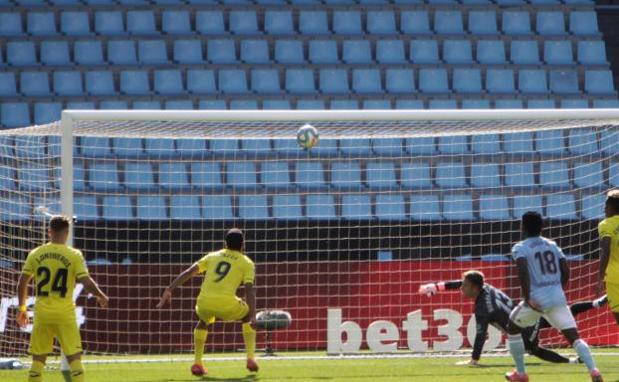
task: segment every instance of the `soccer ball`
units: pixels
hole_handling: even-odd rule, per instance
[[[297,132],[297,142],[299,146],[305,149],[310,149],[316,145],[318,141],[319,137],[318,131],[313,126],[309,124],[304,124]]]

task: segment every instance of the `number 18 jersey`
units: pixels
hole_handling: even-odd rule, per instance
[[[236,297],[236,291],[241,284],[254,283],[255,270],[254,269],[254,263],[247,256],[240,252],[227,249],[223,249],[218,251],[209,253],[196,263],[200,272],[205,274],[198,300],[204,299],[206,297]]]
[[[514,259],[525,258],[527,261],[530,280],[530,297],[535,302],[544,310],[557,306],[567,305],[567,301],[561,283],[561,272],[559,264],[560,259],[565,257],[561,249],[555,242],[541,236],[539,237],[531,237],[516,244],[512,250],[512,255]]]

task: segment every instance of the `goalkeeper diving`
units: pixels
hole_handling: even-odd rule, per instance
[[[425,284],[420,286],[419,293],[430,296],[443,291],[460,290],[465,297],[475,300],[474,307],[474,313],[476,321],[476,335],[470,360],[458,362],[459,365],[477,366],[481,357],[482,350],[487,337],[487,332],[490,325],[495,327],[506,334],[510,314],[515,305],[511,299],[502,291],[485,282],[483,272],[471,270],[464,273],[462,280],[458,280]],[[580,363],[578,358],[567,358],[553,351],[539,346],[539,330],[552,326],[542,317],[534,326],[522,329],[522,337],[527,352],[543,360],[554,363]],[[576,315],[606,305],[608,300],[606,295],[593,301],[576,303],[570,306],[571,314]]]
[[[206,375],[207,371],[203,364],[202,358],[208,334],[208,326],[214,323],[218,319],[224,321],[242,321],[242,333],[247,354],[246,368],[252,372],[257,372],[259,367],[255,360],[256,335],[255,326],[255,293],[253,288],[255,273],[254,263],[244,254],[244,237],[241,230],[235,228],[229,230],[225,236],[225,249],[209,253],[185,270],[165,289],[157,306],[161,308],[171,300],[173,290],[198,274],[205,274],[196,303],[195,310],[199,320],[194,332],[194,343],[195,359],[191,369],[192,374],[199,376]],[[236,296],[236,292],[240,285],[244,285],[246,301]]]

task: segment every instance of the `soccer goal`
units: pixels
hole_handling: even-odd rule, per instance
[[[82,294],[75,295],[85,352],[104,354],[168,355],[191,352],[198,278],[177,291],[169,307],[159,310],[155,306],[161,291],[177,273],[209,251],[221,249],[224,231],[235,226],[245,231],[247,252],[257,265],[257,304],[259,310],[283,309],[292,315],[291,327],[269,333],[275,351],[312,351],[323,354],[454,352],[471,346],[475,329],[471,302],[456,292],[427,297],[416,294],[421,283],[460,278],[463,270],[481,269],[490,283],[519,299],[519,289],[509,254],[512,244],[520,239],[518,218],[527,210],[540,211],[546,218],[545,235],[557,241],[569,258],[572,271],[568,294],[570,302],[593,299],[598,269],[597,223],[602,216],[606,191],[619,185],[619,110],[461,110],[453,111],[64,111],[61,123],[0,132],[0,224],[3,228],[0,252],[0,355],[25,355],[29,334],[15,326],[15,283],[27,252],[42,241],[45,211],[76,216],[71,242],[85,253],[92,274],[112,300],[107,311],[97,308],[94,300]],[[598,309],[577,317],[583,335],[591,345],[608,346],[619,344],[619,332],[607,309]],[[216,323],[207,341],[207,352],[235,352],[243,343],[238,323]],[[319,143],[309,150],[299,148],[295,131],[307,122],[318,129]],[[542,343],[559,346],[564,344],[555,331],[542,335]],[[490,349],[502,346],[501,333],[492,332],[486,346]],[[259,332],[258,347],[264,347],[264,336]]]

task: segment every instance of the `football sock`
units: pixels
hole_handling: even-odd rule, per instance
[[[39,361],[33,360],[31,367],[29,371],[28,382],[41,382],[42,380],[42,374],[44,367],[44,363],[43,363]]]
[[[580,339],[573,342],[573,346],[581,360],[587,367],[590,372],[597,367],[596,366],[590,351],[588,344],[584,340]]]
[[[516,368],[519,374],[526,374],[526,369],[524,360],[525,348],[521,334],[515,335],[509,335],[508,338],[509,349],[513,359],[516,365]]]
[[[256,339],[256,332],[249,323],[242,323],[242,333],[244,341],[248,359],[253,359],[255,355]]]
[[[84,370],[81,361],[81,359],[77,359],[72,361],[69,365],[72,379],[72,382],[84,382]]]
[[[206,342],[208,334],[208,330],[204,329],[200,329],[196,328],[194,331],[194,363],[197,364],[202,365],[202,359],[204,351],[204,346]]]

